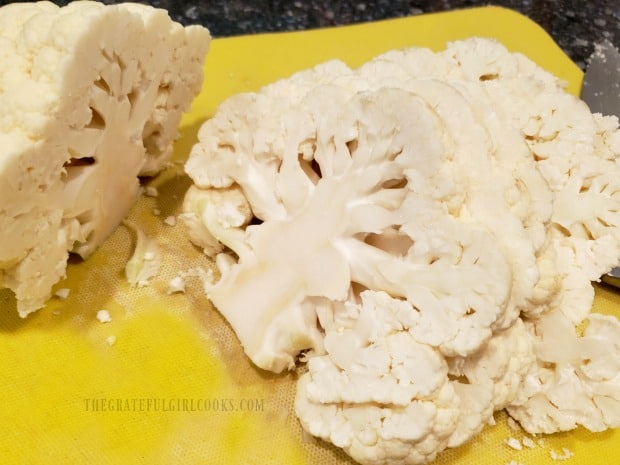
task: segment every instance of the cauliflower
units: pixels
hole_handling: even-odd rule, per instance
[[[304,428],[312,434],[325,439],[342,448],[355,459],[364,464],[384,464],[387,458],[410,464],[425,463],[434,458],[446,446],[457,424],[460,400],[448,378],[448,366],[443,356],[433,347],[417,341],[411,330],[415,313],[408,302],[393,298],[383,292],[363,291],[360,305],[349,302],[339,305],[331,315],[324,314],[322,322],[325,326],[325,355],[311,357],[308,361],[308,372],[302,375],[297,386],[295,410]]]
[[[260,368],[277,372],[303,365],[294,408],[305,430],[340,447],[362,464],[423,464],[447,448],[460,446],[493,421],[493,412],[506,409],[530,431],[560,431],[580,424],[595,430],[619,426],[620,367],[611,361],[616,318],[590,315],[594,282],[620,258],[620,166],[620,132],[617,118],[591,114],[581,100],[566,94],[557,78],[493,40],[475,38],[449,44],[442,53],[416,48],[387,52],[353,71],[340,61],[329,61],[253,92],[230,97],[202,127],[185,167],[194,184],[186,194],[184,218],[190,239],[214,257],[220,276],[204,285],[209,299],[230,324],[249,358]],[[559,408],[554,398],[569,399],[567,390],[581,398],[578,404]],[[589,323],[582,339],[575,337],[577,325]]]
[[[62,8],[48,2],[11,4],[0,8],[0,55],[3,65],[0,72],[0,145],[3,151],[0,166],[0,197],[4,200],[0,218],[0,287],[10,288],[16,294],[18,311],[22,317],[41,307],[50,296],[52,286],[64,276],[69,251],[87,258],[126,216],[140,190],[139,176],[151,176],[161,170],[172,155],[172,144],[181,115],[201,88],[203,63],[210,41],[208,30],[198,26],[184,28],[170,19],[165,11],[137,4],[104,5],[96,2],[79,1]]]
[[[208,292],[210,298],[232,325],[251,359],[261,368],[277,371],[293,367],[298,351],[315,346],[317,336],[314,312],[306,297],[323,297],[335,300],[345,299],[352,281],[370,289],[381,289],[410,300],[420,312],[419,332],[423,338],[449,355],[466,355],[475,351],[491,336],[491,326],[503,316],[508,304],[511,271],[503,255],[488,230],[469,222],[460,222],[444,211],[443,204],[425,191],[434,191],[436,186],[423,186],[420,173],[427,177],[437,176],[444,183],[439,169],[445,152],[439,119],[422,99],[402,90],[383,89],[356,94],[324,125],[355,139],[355,144],[346,141],[317,148],[316,159],[321,173],[332,172],[331,176],[324,176],[315,184],[311,182],[298,158],[295,145],[276,173],[277,194],[256,189],[257,195],[271,195],[289,199],[281,191],[289,189],[292,198],[287,206],[280,204],[281,213],[265,213],[262,224],[243,227],[247,222],[246,209],[240,209],[241,227],[222,224],[206,205],[199,216],[195,212],[198,195],[205,196],[214,189],[192,189],[184,202],[195,206],[185,214],[192,222],[187,225],[199,224],[238,255],[240,266],[232,266]],[[238,163],[240,189],[254,182],[251,163]],[[216,159],[208,171],[209,176],[218,176]],[[279,198],[255,200],[262,209],[261,202],[272,205]],[[377,102],[390,101],[390,113],[383,110]],[[408,183],[419,183],[420,193],[408,188]],[[231,190],[226,209],[234,208]],[[255,311],[244,314],[237,309],[254,307]],[[263,316],[277,309],[272,320]],[[314,95],[308,99],[309,106],[319,97]],[[188,160],[188,171],[198,158]],[[296,124],[296,119],[286,118],[290,125]],[[271,289],[275,292],[263,293],[258,289]],[[248,194],[250,208],[254,199]],[[410,212],[419,212],[415,219]]]
[[[158,273],[161,263],[161,253],[159,245],[155,238],[147,236],[139,227],[128,222],[124,221],[125,226],[134,232],[136,237],[134,252],[131,257],[127,262],[125,268],[125,276],[130,284],[135,287],[142,287],[148,285],[150,280]]]
[[[303,427],[312,434],[325,439],[340,447],[362,464],[380,464],[385,463],[422,464],[432,460],[445,448],[461,445],[481,430],[490,421],[493,414],[515,399],[520,381],[534,361],[533,350],[525,328],[520,320],[507,330],[496,333],[484,347],[467,359],[448,359],[434,347],[421,341],[417,332],[417,313],[408,301],[394,298],[382,291],[364,290],[359,297],[360,303],[348,302],[330,305],[320,305],[319,320],[324,330],[324,354],[309,357],[306,371],[298,381],[295,409]],[[516,352],[509,349],[518,346]]]
[[[547,314],[537,320],[528,323],[530,338],[535,347],[537,361],[526,374],[518,397],[508,405],[508,413],[520,423],[525,430],[533,434],[572,430],[580,425],[592,431],[600,431],[620,426],[620,322],[613,316],[594,314],[589,315],[582,335],[577,335],[573,323],[560,311]]]
[[[531,339],[522,320],[517,319],[513,325],[505,330],[495,332],[491,340],[479,351],[469,357],[456,357],[449,360],[451,375],[459,377],[464,376],[473,384],[480,386],[484,385],[491,387],[493,391],[492,399],[494,411],[502,410],[514,401],[524,378],[535,362],[534,343]]]

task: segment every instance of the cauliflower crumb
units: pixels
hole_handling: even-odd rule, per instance
[[[537,442],[538,446],[543,447],[545,447],[546,444],[543,438],[539,438]]]
[[[518,462],[514,460],[512,460],[505,465],[524,465],[520,462]]]
[[[56,291],[54,295],[58,298],[62,300],[66,300],[68,297],[70,293],[70,289],[68,288],[61,288]]]
[[[116,342],[116,336],[112,335],[111,335],[106,338],[106,342],[108,346],[113,346]]]
[[[161,212],[159,209],[155,208],[153,208],[152,213],[154,216],[158,216],[162,213]]]
[[[535,448],[536,445],[532,438],[528,437],[524,437],[521,441],[522,444],[526,447],[531,448],[529,449]]]
[[[186,276],[190,276],[197,277],[202,281],[203,286],[208,286],[213,284],[215,280],[215,276],[213,270],[209,268],[210,269],[206,269],[199,267],[192,269],[187,272]]]
[[[566,448],[562,448],[562,449],[561,453],[555,450],[554,449],[550,450],[550,457],[554,460],[558,461],[562,461],[570,459],[574,454],[570,450]]]
[[[157,197],[159,193],[158,192],[157,188],[153,186],[147,186],[144,192],[146,196],[153,197]]]
[[[518,450],[522,450],[522,445],[520,441],[516,438],[512,437],[510,437],[505,440],[504,441],[505,444],[513,449]]]
[[[164,223],[170,226],[175,226],[177,221],[176,217],[172,215],[169,216],[164,219]]]
[[[185,291],[185,282],[183,277],[181,276],[177,276],[169,281],[168,285],[167,294],[180,293],[186,292]]]
[[[103,323],[107,323],[112,321],[111,315],[110,314],[108,310],[104,309],[97,311],[96,317],[99,322]]]

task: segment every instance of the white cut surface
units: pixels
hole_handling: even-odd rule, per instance
[[[51,295],[52,286],[64,277],[69,252],[86,258],[106,239],[128,213],[140,193],[139,177],[155,175],[170,159],[181,115],[201,88],[204,61],[210,42],[209,31],[199,26],[184,27],[170,19],[166,11],[144,5],[129,3],[106,6],[100,2],[71,2],[62,8],[48,2],[10,4],[0,8],[0,196],[0,287],[12,289],[16,297],[18,312],[23,317],[41,307]]]

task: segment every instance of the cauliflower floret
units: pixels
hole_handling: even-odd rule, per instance
[[[406,406],[416,398],[430,397],[447,380],[448,366],[442,354],[434,348],[418,340],[414,330],[418,317],[417,312],[409,302],[391,297],[385,292],[363,291],[359,297],[360,305],[349,301],[344,303],[344,309],[337,309],[328,317],[322,314],[321,323],[325,330],[324,346],[325,356],[309,356],[308,371],[313,379],[306,388],[309,399],[315,402],[328,403],[346,402],[353,403],[373,402]]]
[[[415,218],[400,226],[399,230],[411,244],[404,257],[395,257],[381,249],[382,243],[347,240],[342,250],[350,263],[352,280],[368,288],[385,290],[394,296],[406,298],[420,313],[414,330],[419,340],[438,348],[443,354],[451,356],[472,354],[491,337],[493,324],[504,314],[510,293],[510,270],[500,248],[494,243],[493,236],[486,230],[473,227],[471,223],[458,222],[448,215],[442,215],[440,204],[422,199],[411,193],[405,200],[397,216],[405,216],[405,212],[416,212]]]
[[[510,415],[518,421],[525,430],[533,434],[572,430],[580,425],[592,431],[602,431],[606,429],[620,427],[620,322],[613,316],[590,314],[586,321],[586,327],[581,336],[576,333],[576,329],[569,319],[560,311],[554,311],[529,324],[529,334],[535,348],[537,363],[533,365],[525,377],[518,397],[507,408]]]
[[[138,176],[153,175],[162,169],[172,154],[172,144],[181,115],[201,88],[203,63],[210,41],[209,31],[199,26],[183,27],[170,19],[165,11],[138,4],[122,4],[110,6],[84,0],[61,8],[47,2],[11,4],[0,8],[0,56],[4,64],[0,70],[0,145],[4,154],[0,158],[0,198],[4,199],[0,219],[0,286],[12,289],[16,295],[18,311],[22,317],[41,307],[50,296],[52,286],[64,276],[69,251],[88,257],[121,222],[138,196],[140,186]]]
[[[497,104],[488,91],[488,86],[518,77],[522,81],[524,76],[531,76],[547,88],[557,90],[558,80],[519,54],[510,54],[497,42],[474,38],[450,44],[445,52],[435,54],[425,49],[391,51],[376,58],[361,67],[359,73],[376,85],[382,85],[387,72],[391,80],[397,78],[399,86],[412,91],[427,101],[441,116],[454,140],[453,156],[462,158],[455,171],[454,189],[470,197],[456,205],[457,196],[441,199],[453,212],[459,208],[458,216],[471,215],[475,221],[483,224],[493,232],[510,258],[513,274],[513,291],[508,309],[494,327],[507,328],[532,299],[546,300],[558,291],[558,285],[537,288],[536,296],[532,294],[532,288],[542,280],[552,285],[541,271],[545,264],[539,261],[539,253],[545,242],[545,229],[552,212],[552,194],[544,178],[538,170],[527,142],[513,125],[505,123],[512,118],[512,105]],[[493,183],[480,182],[481,172],[490,173]],[[501,198],[507,203],[509,209],[497,208]]]
[[[458,411],[458,399],[450,385],[444,385],[432,400],[412,402],[405,407],[375,404],[348,404],[344,403],[326,404],[314,403],[304,396],[304,389],[309,380],[308,375],[304,375],[298,380],[295,408],[303,427],[313,435],[329,441],[341,448],[361,464],[376,465],[388,463],[414,465],[427,463],[435,458],[439,452],[446,447],[449,433],[454,427]]]
[[[518,319],[512,326],[507,329],[496,332],[486,345],[474,354],[468,357],[457,357],[449,359],[450,373],[457,377],[465,376],[471,384],[491,386],[493,391],[492,400],[495,411],[502,410],[515,399],[524,376],[528,373],[536,359],[534,352],[534,345],[522,320]]]
[[[212,256],[223,251],[224,246],[232,242],[243,243],[243,228],[247,226],[253,216],[248,201],[237,184],[229,187],[220,189],[200,189],[192,185],[185,194],[182,219],[185,223],[186,229],[192,242],[202,248],[207,255]],[[233,240],[235,235],[240,237]]]
[[[620,184],[617,174],[620,151],[620,133],[617,116],[592,115],[584,102],[569,94],[543,70],[530,70],[535,79],[525,80],[516,75],[505,76],[510,86],[498,79],[485,82],[489,99],[509,108],[514,127],[521,131],[535,161],[536,168],[544,178],[553,196],[553,210],[547,230],[546,243],[538,255],[541,275],[537,290],[536,304],[522,309],[527,316],[533,317],[560,308],[576,325],[585,320],[590,310],[594,293],[589,281],[596,281],[618,263],[620,252],[620,213],[618,209]]]
[[[386,292],[365,290],[357,298],[359,305],[349,301],[339,305],[320,305],[319,320],[325,331],[323,351],[308,354],[307,371],[301,375],[296,394],[296,412],[302,424],[308,431],[337,445],[363,464],[385,463],[420,464],[430,462],[443,448],[460,446],[484,428],[495,411],[503,408],[516,397],[522,378],[534,361],[532,344],[521,320],[510,328],[494,335],[491,340],[472,357],[447,359],[435,348],[419,339],[417,311],[408,301],[390,297]],[[368,417],[362,415],[364,408],[369,409]]]
[[[384,292],[364,291],[360,296],[361,304],[348,303],[328,317],[323,315],[322,322],[326,327],[324,355],[309,356],[308,372],[302,375],[298,383],[295,408],[302,425],[312,434],[330,441],[345,451],[362,464],[400,463],[405,464],[423,464],[433,459],[448,443],[450,436],[457,426],[460,400],[448,378],[448,366],[443,356],[435,348],[417,341],[411,330],[415,322],[415,310],[408,302],[392,298]]]

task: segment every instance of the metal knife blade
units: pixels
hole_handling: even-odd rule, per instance
[[[620,53],[609,40],[605,40],[595,46],[595,50],[590,57],[584,78],[582,88],[581,97],[588,105],[592,112],[602,113],[604,115],[615,115],[620,117]]]
[[[605,40],[595,46],[595,49],[589,60],[582,87],[581,97],[588,105],[592,112],[607,115],[615,115],[620,117],[620,53],[609,40]],[[607,274],[602,277],[604,282],[620,288],[620,266],[613,269]]]

